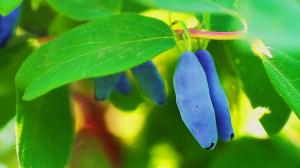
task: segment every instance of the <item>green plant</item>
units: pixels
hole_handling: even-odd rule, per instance
[[[194,155],[202,157],[199,163],[209,165],[212,154],[201,153],[180,120],[175,101],[175,94],[173,86],[173,75],[179,56],[199,50],[208,50],[214,58],[222,86],[227,94],[231,112],[235,137],[241,137],[238,117],[245,116],[248,101],[253,108],[263,107],[263,112],[259,120],[264,129],[270,137],[278,134],[287,123],[291,110],[299,119],[300,113],[300,84],[299,80],[300,62],[299,51],[300,5],[298,0],[273,1],[247,0],[243,1],[233,0],[79,0],[32,0],[28,1],[16,0],[0,0],[0,77],[0,128],[4,128],[7,123],[16,116],[17,149],[18,159],[21,167],[38,167],[60,168],[67,165],[70,158],[76,161],[76,150],[72,152],[74,138],[78,138],[74,123],[83,123],[81,135],[95,138],[102,145],[97,154],[94,160],[101,160],[103,154],[110,159],[106,164],[118,167],[142,167],[148,161],[154,164],[156,160],[149,159],[152,147],[156,149],[153,153],[164,151],[172,151],[168,145],[160,144],[164,140],[175,146],[176,150],[184,156],[182,163],[183,167],[190,167],[191,163],[198,162]],[[117,150],[123,143],[110,144],[114,136],[105,125],[111,121],[101,115],[95,114],[91,111],[110,111],[113,106],[128,112],[143,109],[146,117],[138,149],[134,152],[124,149],[126,154],[124,163],[120,164],[120,153],[110,152],[110,148]],[[94,88],[90,81],[118,74],[123,76],[124,72],[152,60],[156,65],[164,83],[159,79],[159,89],[149,93],[139,84],[148,80],[137,81],[132,73],[126,72],[126,78],[132,88],[124,95],[119,83],[122,78],[114,80],[104,98],[110,97],[108,101],[97,104],[93,102]],[[213,105],[208,111],[212,116],[207,123],[215,131],[209,131],[208,137],[196,137],[204,147],[209,148],[211,143],[217,144],[217,133],[213,117]],[[2,24],[3,18],[9,18],[12,11],[20,9],[20,16],[16,31],[7,42],[14,27],[9,25],[8,33],[2,38],[3,29],[8,23]],[[157,94],[148,96],[151,93],[161,93],[167,100],[165,106],[157,107],[143,98],[141,90],[145,91],[146,95],[159,104]],[[281,144],[288,145],[269,139],[264,143],[271,144],[275,152],[281,153]],[[297,155],[291,152],[291,157],[283,158],[284,162]],[[210,97],[207,86],[206,91],[198,90],[199,94],[203,92]],[[251,144],[260,149],[261,146],[246,142],[236,144]],[[200,83],[207,80],[194,78]],[[269,156],[262,149],[262,156]],[[223,148],[215,147],[216,153]],[[81,111],[81,116],[73,111]],[[202,142],[206,138],[212,142]],[[15,18],[10,21],[14,26]],[[206,106],[211,102],[208,97]],[[86,165],[94,165],[87,161]],[[195,98],[189,98],[192,103]],[[71,109],[71,103],[76,104]],[[255,143],[261,143],[255,139]],[[94,132],[103,133],[99,135]]]

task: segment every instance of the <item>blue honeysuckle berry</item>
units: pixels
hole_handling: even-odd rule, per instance
[[[202,67],[194,53],[190,52],[185,52],[187,53],[182,54],[177,65],[176,70],[174,76],[174,87],[176,95],[176,102],[180,112],[182,119],[187,127],[202,147],[208,150],[212,150],[215,146],[217,142],[218,136],[215,115],[212,103],[210,98],[209,89],[205,73]]]
[[[117,74],[115,74],[102,77],[99,77],[95,79],[95,96],[96,100],[101,101],[106,100],[110,95],[112,91],[115,87],[119,79],[121,74],[119,73]]]
[[[133,74],[147,97],[158,105],[163,105],[166,101],[166,92],[165,88],[164,83],[155,65],[150,61],[142,64],[136,67],[132,68]],[[95,81],[95,96],[96,100],[101,101],[106,100],[110,95],[113,89],[114,89],[125,95],[129,94],[132,90],[130,83],[126,76],[125,72],[120,72],[122,73],[96,78]]]
[[[126,73],[122,73],[120,76],[120,77],[116,85],[116,88],[115,89],[121,93],[127,95],[125,94],[129,94],[131,92],[132,88],[125,74]]]
[[[219,80],[214,61],[210,53],[206,50],[200,50],[196,52],[196,55],[204,70],[207,78],[211,100],[214,108],[216,119],[219,138],[224,141],[228,141],[232,139],[234,135],[234,132],[232,126],[228,103],[226,95]]]
[[[9,39],[16,25],[18,19],[19,13],[19,8],[14,9],[11,13],[6,16],[1,16],[0,14],[0,47],[4,47],[7,42]]]
[[[163,105],[166,101],[166,92],[165,88],[164,83],[155,65],[150,61],[148,61],[136,67],[132,68],[132,72],[147,97],[151,100],[158,105]]]

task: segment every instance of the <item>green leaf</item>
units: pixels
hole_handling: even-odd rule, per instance
[[[275,48],[286,49],[299,49],[300,38],[299,37],[300,24],[299,20],[300,12],[300,5],[299,1],[293,0],[276,1],[272,0],[249,0],[245,1],[241,1],[240,12],[246,19],[248,24],[248,31],[247,35],[249,39],[257,38],[261,38],[267,44]]]
[[[25,90],[24,100],[32,100],[44,94],[53,89],[77,80],[107,75],[123,71],[151,59],[166,50],[175,46],[175,43],[172,32],[167,25],[160,21],[152,18],[131,14],[123,14],[125,15],[112,16],[101,19],[78,27],[66,33],[38,49],[24,62],[16,77],[16,81],[17,85],[21,90]]]
[[[110,15],[118,13],[121,9],[121,1],[119,0],[75,0],[77,1],[71,0],[48,0],[48,2],[53,8],[67,16],[77,20],[87,20],[100,18],[104,16]]]
[[[260,121],[266,131],[270,135],[274,135],[280,131],[287,121],[290,113],[290,110],[284,100],[279,96],[268,77],[267,73],[266,73],[262,62],[258,57],[253,55],[251,48],[249,44],[241,41],[235,41],[227,44],[226,48],[228,53],[234,57],[233,62],[241,78],[243,85],[245,91],[251,103],[254,108],[258,107],[262,107],[269,108],[270,112],[263,115]]]
[[[21,37],[17,38],[15,38],[11,39],[6,47],[0,49],[0,105],[1,108],[0,113],[0,129],[10,120],[15,116],[16,99],[15,94],[15,76],[19,68],[24,60],[25,60],[26,56],[32,52],[32,48],[27,45],[26,42],[27,38]]]
[[[234,0],[183,0],[136,0],[136,1],[147,5],[170,10],[177,11],[195,13],[211,12],[214,13],[230,13],[234,12],[233,8],[234,2]]]
[[[300,158],[299,152],[299,148],[295,147],[291,142],[284,139],[276,136],[276,137],[270,139],[264,140],[255,139],[251,138],[242,138],[232,142],[228,143],[228,147],[217,153],[216,154],[211,162],[210,168],[239,168],[241,167],[246,168],[260,167],[261,168],[279,168],[286,167],[295,168],[299,167],[300,163],[299,156]],[[240,152],[243,151],[243,153]]]
[[[70,103],[67,90],[64,88],[57,89],[38,99],[30,102],[23,101],[19,95],[18,97],[17,112],[17,151],[21,167],[28,168],[61,168],[65,166],[69,158],[73,141],[73,120],[70,108]]]
[[[273,57],[271,58],[264,58],[262,59],[266,70],[271,81],[273,85],[277,91],[283,98],[289,106],[296,114],[300,119],[300,75],[299,77],[300,71],[300,60],[285,54],[281,52],[276,50],[272,50],[272,53]]]
[[[18,7],[16,6],[19,6],[22,1],[23,0],[0,0],[0,15],[6,16],[7,15],[16,8]]]

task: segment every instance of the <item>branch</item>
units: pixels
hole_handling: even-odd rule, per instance
[[[240,39],[245,35],[246,31],[247,30],[242,31],[230,32],[211,32],[203,30],[189,29],[191,37],[192,38],[210,39],[211,40],[233,40]],[[183,33],[184,33],[184,30],[180,29],[175,29],[177,30],[174,30],[177,35],[181,38]]]

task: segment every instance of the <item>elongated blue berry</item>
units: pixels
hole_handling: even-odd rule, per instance
[[[100,77],[95,79],[95,96],[96,100],[102,101],[107,99],[110,95],[112,91],[115,87],[120,77],[120,74],[112,74],[114,75],[103,76],[105,77]]]
[[[125,95],[130,93],[132,89],[130,84],[125,74],[126,73],[122,73],[120,76],[120,77],[116,85],[116,91],[117,89],[120,93],[125,94]]]
[[[166,92],[165,88],[164,83],[156,67],[152,62],[149,61],[136,67],[132,69],[132,71],[142,89],[147,97],[158,105],[163,105],[166,101]]]
[[[176,101],[182,118],[185,124],[193,135],[197,140],[203,148],[210,150],[213,149],[217,142],[218,136],[215,116],[213,106],[211,102],[206,76],[204,71],[201,65],[194,54],[195,53],[187,52],[181,56],[175,71],[174,78],[174,85],[176,96]]]
[[[15,10],[10,13],[10,14],[6,16],[1,16],[0,14],[0,47],[2,47],[6,44],[10,37],[13,31],[15,26],[18,19],[19,13],[19,8],[16,8]]]
[[[219,80],[218,76],[213,59],[209,52],[205,50],[200,50],[196,52],[196,55],[204,70],[206,74],[207,80],[209,87],[210,96],[212,101],[215,112],[216,119],[219,138],[224,141],[228,141],[233,138],[234,134],[232,126],[228,103],[226,95]]]

